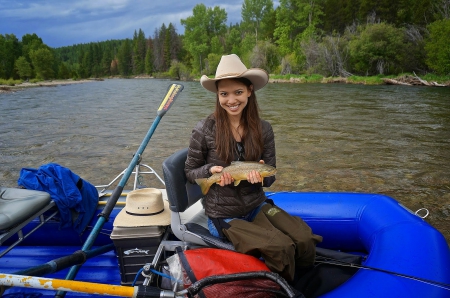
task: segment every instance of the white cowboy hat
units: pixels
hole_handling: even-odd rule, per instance
[[[215,78],[211,79],[204,75],[201,77],[200,82],[203,87],[209,91],[216,93],[217,91],[216,85],[216,81],[223,79],[237,78],[241,78],[241,77],[249,79],[253,85],[253,90],[256,91],[260,89],[266,85],[269,79],[269,77],[266,71],[262,69],[258,68],[252,68],[248,69],[242,62],[238,56],[233,54],[222,56],[216,71]]]
[[[171,213],[170,212],[168,200],[163,200],[162,194],[160,190],[153,188],[144,188],[129,192],[126,198],[126,204],[116,217],[112,226],[129,227],[152,226],[165,226],[170,224]]]

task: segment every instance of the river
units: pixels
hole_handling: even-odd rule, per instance
[[[431,212],[426,220],[442,232],[450,244],[450,88],[390,86],[372,86],[337,84],[278,84],[274,83],[257,92],[262,117],[272,123],[276,139],[278,178],[269,190],[359,192],[381,193],[391,196],[413,211],[426,207]],[[156,115],[156,111],[171,81],[152,79],[111,79],[89,83],[52,87],[32,88],[17,92],[0,94],[0,186],[16,187],[21,167],[37,168],[43,164],[54,162],[67,167],[94,185],[107,183],[127,167]],[[143,161],[162,175],[161,162],[175,151],[188,145],[190,133],[197,121],[207,116],[214,109],[214,95],[202,88],[198,82],[183,82],[185,88],[173,106],[160,122],[143,155]],[[153,179],[142,183],[157,187],[161,186]]]

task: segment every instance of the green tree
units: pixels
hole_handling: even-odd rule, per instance
[[[242,56],[241,49],[242,35],[239,26],[233,26],[229,31],[229,32],[226,36],[226,45],[225,52],[228,53],[234,53],[239,56]]]
[[[22,79],[27,79],[31,77],[32,73],[32,69],[30,64],[24,56],[21,56],[16,60],[15,65],[17,72]]]
[[[450,73],[450,19],[444,19],[435,22],[429,25],[428,29],[430,33],[426,41],[425,48],[427,57],[426,62],[428,66],[440,74],[445,75],[449,75]]]
[[[30,57],[36,73],[36,76],[41,79],[49,79],[54,77],[53,65],[55,61],[55,57],[51,51],[48,47],[44,47],[36,50],[32,50],[30,53]]]
[[[127,38],[122,44],[118,51],[117,57],[118,59],[118,71],[120,75],[124,76],[128,76],[132,74],[132,52],[130,39]]]
[[[361,27],[362,31],[358,38],[351,40],[349,45],[351,60],[355,70],[360,73],[369,75],[394,73],[396,71],[401,71],[403,55],[406,48],[404,30],[396,28],[392,25],[384,23],[377,23]]]
[[[68,68],[64,62],[61,62],[59,66],[58,75],[59,78],[64,79],[69,79],[71,76],[71,74]]]
[[[272,17],[274,13],[273,2],[272,0],[244,0],[242,6],[241,15],[242,19],[241,26],[246,30],[251,30],[255,34],[256,42],[257,42],[259,37],[258,33],[262,32],[268,35],[268,30],[270,27]],[[266,29],[266,32],[263,30]]]
[[[134,31],[133,42],[133,52],[132,56],[133,62],[133,70],[134,74],[143,74],[145,70],[145,66],[146,44],[146,40],[144,32],[140,29],[139,28],[139,32]]]
[[[149,75],[152,75],[154,68],[153,60],[154,62],[153,47],[152,41],[149,37],[148,43],[146,55],[145,60],[145,73]]]
[[[2,74],[2,78],[7,79],[16,77],[15,66],[15,62],[21,55],[22,50],[21,49],[21,45],[17,37],[13,34],[7,34],[4,36],[0,34],[0,43],[2,54],[0,57],[0,73]]]
[[[210,53],[205,61],[205,66],[206,64],[205,70],[207,75],[211,75],[214,74],[220,61],[221,57],[221,55],[220,54]]]
[[[225,23],[227,19],[226,11],[217,6],[213,8],[208,8],[203,4],[197,4],[193,9],[193,15],[185,19],[181,19],[181,24],[185,27],[184,44],[187,50],[193,59],[192,64],[201,74],[203,67],[202,61],[210,51],[211,44],[210,43],[213,36],[224,36],[226,31],[226,27]]]
[[[276,22],[276,28],[274,32],[274,36],[280,49],[280,53],[284,56],[294,51],[294,49],[298,49],[296,54],[300,55],[300,44],[301,40],[310,38],[317,33],[316,31],[322,21],[323,11],[323,4],[324,0],[281,0],[277,11]]]

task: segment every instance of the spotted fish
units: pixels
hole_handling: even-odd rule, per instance
[[[209,190],[212,184],[219,183],[222,175],[222,173],[230,173],[232,178],[234,179],[234,185],[237,186],[243,180],[247,180],[247,176],[251,171],[255,170],[260,173],[262,178],[271,176],[275,175],[277,169],[269,165],[257,162],[253,162],[233,161],[230,166],[223,168],[222,172],[214,174],[208,178],[203,178],[195,179],[196,183],[200,186],[203,194],[206,194]]]

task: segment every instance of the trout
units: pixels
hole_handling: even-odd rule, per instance
[[[209,190],[212,184],[219,183],[221,179],[222,173],[230,173],[230,174],[234,180],[234,185],[237,186],[243,180],[247,180],[247,176],[253,169],[260,173],[261,177],[263,178],[275,175],[277,169],[269,165],[257,162],[253,162],[233,161],[230,166],[223,168],[222,172],[214,174],[208,178],[203,178],[195,179],[196,182],[200,187],[203,194],[206,194]]]

